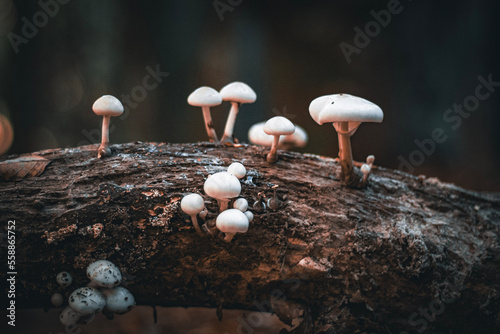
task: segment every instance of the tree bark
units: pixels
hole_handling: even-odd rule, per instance
[[[54,278],[61,271],[70,271],[76,280],[66,293],[87,284],[85,268],[97,259],[109,259],[123,271],[126,286],[142,305],[229,308],[275,312],[285,323],[295,326],[293,333],[417,332],[448,333],[491,333],[500,331],[500,196],[464,190],[433,178],[419,177],[374,166],[366,189],[350,189],[342,186],[338,176],[341,167],[334,158],[280,151],[275,165],[266,162],[267,149],[257,146],[227,147],[210,143],[174,144],[137,142],[112,146],[113,156],[97,160],[97,146],[49,150],[34,153],[51,161],[41,176],[0,182],[0,216],[2,220],[2,252],[7,249],[7,222],[16,220],[16,307],[50,307],[50,296],[61,289]],[[242,179],[242,197],[246,198],[255,217],[247,233],[237,234],[230,243],[223,242],[223,234],[198,236],[189,217],[180,210],[180,200],[186,193],[197,192],[204,196],[209,213],[207,219],[210,226],[218,213],[217,202],[203,193],[203,184],[208,175],[225,169],[234,161],[244,163],[248,175]],[[261,212],[253,203],[263,196],[272,199],[275,185],[279,203]],[[4,282],[9,269],[3,260],[0,277]]]

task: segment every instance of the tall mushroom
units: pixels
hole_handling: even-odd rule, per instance
[[[237,177],[232,174],[228,172],[218,172],[208,177],[204,184],[204,190],[207,195],[217,200],[221,212],[227,209],[229,201],[232,198],[238,197],[241,191],[241,186],[240,182]]]
[[[286,118],[281,116],[275,116],[267,121],[264,126],[264,131],[266,134],[274,136],[274,139],[269,153],[267,156],[267,160],[269,163],[273,163],[277,161],[277,148],[279,141],[281,135],[289,135],[295,132],[295,127],[293,123]]]
[[[234,82],[225,86],[219,91],[223,101],[227,101],[231,102],[232,106],[229,113],[226,123],[223,136],[220,143],[227,144],[225,143],[234,144],[234,139],[233,132],[236,118],[239,110],[240,105],[243,103],[251,103],[255,102],[256,98],[256,93],[246,84],[242,82]]]
[[[190,105],[195,106],[201,107],[203,112],[204,119],[206,131],[209,138],[210,142],[218,143],[218,140],[213,124],[210,111],[210,107],[220,105],[222,102],[222,98],[220,94],[214,89],[210,87],[204,86],[197,89],[190,94],[187,100]]]
[[[373,103],[365,99],[347,94],[335,94],[318,97],[310,103],[309,109],[311,117],[320,125],[331,122],[338,134],[339,142],[339,156],[341,167],[341,172],[340,179],[346,185],[352,187],[359,185],[361,177],[360,173],[355,173],[354,170],[350,138],[355,132],[362,122],[382,122],[383,118],[383,113],[380,107]]]
[[[124,112],[124,108],[122,104],[116,97],[109,95],[104,95],[95,101],[93,105],[93,110],[96,115],[103,116],[102,131],[102,140],[100,145],[98,149],[98,158],[100,158],[111,155],[111,151],[109,147],[109,131],[110,117],[120,116]]]

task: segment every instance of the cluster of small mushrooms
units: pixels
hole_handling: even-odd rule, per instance
[[[81,332],[79,325],[87,324],[92,321],[97,313],[102,312],[108,319],[112,319],[115,314],[121,315],[130,311],[135,305],[135,299],[131,292],[120,285],[122,281],[122,275],[118,267],[111,262],[106,260],[98,260],[89,265],[86,272],[90,282],[86,287],[81,287],[75,290],[69,295],[68,304],[60,313],[60,321],[65,327],[65,332],[69,334],[77,334]],[[56,276],[56,280],[62,288],[66,288],[72,284],[73,278],[69,272],[63,271]],[[59,292],[52,295],[51,300],[52,304],[56,307],[61,307],[64,303],[64,297]]]

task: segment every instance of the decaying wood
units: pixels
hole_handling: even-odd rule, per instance
[[[418,177],[379,167],[373,169],[366,189],[344,188],[337,177],[340,167],[334,159],[305,154],[280,152],[277,164],[266,163],[266,149],[256,146],[224,147],[208,143],[187,144],[137,143],[112,145],[113,156],[102,159],[96,159],[96,146],[35,152],[51,161],[41,176],[0,182],[0,215],[4,227],[9,219],[16,221],[17,307],[50,306],[50,295],[59,290],[54,276],[64,270],[72,272],[76,282],[65,292],[87,283],[84,268],[95,259],[107,259],[118,265],[124,274],[127,288],[133,292],[139,304],[170,306],[195,306],[257,310],[274,310],[285,323],[297,326],[294,333],[416,332],[423,329],[435,333],[492,333],[500,330],[500,197],[468,191],[432,178]],[[200,237],[191,225],[190,218],[180,210],[180,200],[188,191],[203,194],[203,183],[208,175],[225,169],[234,161],[243,162],[249,174],[242,181],[242,196],[252,205],[262,195],[272,199],[275,185],[280,206],[262,212],[254,210],[255,218],[246,234],[238,234],[229,245],[219,235]],[[216,216],[216,201],[206,196],[209,224]],[[1,279],[6,280],[6,261],[2,261]],[[1,160],[19,158],[12,155]],[[6,229],[2,233],[5,247]]]

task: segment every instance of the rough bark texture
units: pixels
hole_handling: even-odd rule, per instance
[[[475,193],[431,178],[419,177],[379,167],[373,169],[368,186],[364,189],[344,188],[337,177],[340,167],[334,158],[280,151],[277,164],[266,163],[267,149],[256,146],[224,147],[206,143],[188,144],[138,143],[112,145],[113,156],[97,160],[96,146],[36,152],[51,161],[41,176],[14,181],[0,181],[0,217],[5,228],[8,219],[16,220],[17,307],[50,306],[50,295],[60,289],[55,280],[56,273],[64,270],[72,272],[76,282],[65,292],[87,283],[85,267],[94,260],[107,259],[117,264],[125,275],[127,288],[133,292],[139,304],[170,306],[195,306],[257,310],[274,310],[285,323],[296,325],[295,333],[414,332],[424,330],[435,333],[491,333],[500,331],[500,200],[498,195]],[[225,169],[234,161],[242,162],[247,168],[247,177],[242,180],[242,196],[252,205],[260,193],[272,199],[275,184],[282,207],[254,213],[255,217],[247,233],[236,235],[231,243],[224,242],[221,235],[200,237],[194,230],[189,217],[180,210],[180,200],[185,193],[196,192],[205,196],[210,221],[216,217],[217,202],[203,194],[203,183],[208,175]],[[5,281],[6,261],[2,261],[1,280]],[[2,250],[4,255],[6,232],[4,228]]]

